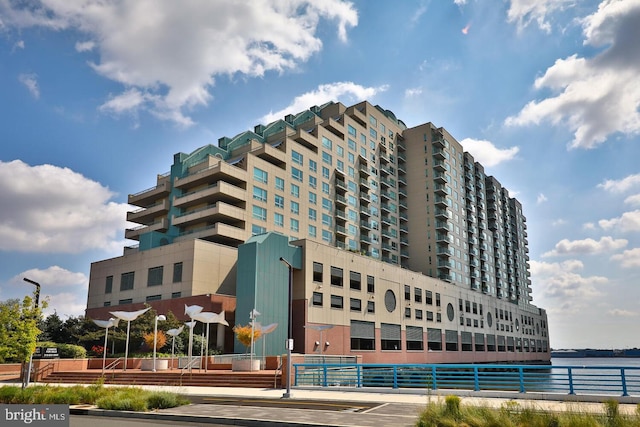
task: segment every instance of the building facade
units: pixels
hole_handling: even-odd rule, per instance
[[[363,354],[364,360],[413,362],[531,360],[549,361],[547,313],[531,304],[526,222],[521,205],[444,129],[429,123],[409,128],[391,112],[364,102],[352,106],[330,103],[285,118],[201,148],[189,154],[177,153],[170,171],[157,177],[156,186],[129,196],[129,203],[140,208],[127,214],[127,219],[140,225],[125,231],[125,237],[140,242],[137,247],[125,249],[124,256],[92,264],[87,311],[89,317],[101,316],[115,305],[168,304],[179,314],[183,298],[201,298],[208,306],[225,307],[237,323],[247,323],[251,308],[270,314],[259,321],[282,325],[264,351],[282,354],[288,312],[286,269],[273,254],[295,259],[293,299],[296,351],[303,353]],[[315,326],[326,325],[321,344]],[[277,249],[251,252],[253,246]]]

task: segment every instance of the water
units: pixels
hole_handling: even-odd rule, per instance
[[[575,392],[579,394],[589,394],[593,393],[622,395],[622,374],[619,369],[609,369],[613,368],[640,368],[640,358],[617,358],[603,357],[601,358],[552,358],[552,367],[549,373],[548,384],[544,387],[549,391],[563,391],[569,389],[568,369],[563,367],[572,367],[573,383]],[[640,369],[625,369],[625,379],[628,393],[636,395],[640,392]]]

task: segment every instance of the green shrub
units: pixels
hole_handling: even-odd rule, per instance
[[[147,399],[147,409],[163,409],[175,407],[185,405],[191,402],[187,399],[177,395],[173,393],[165,392],[149,392]]]
[[[59,356],[64,359],[72,358],[76,359],[81,358],[87,358],[87,352],[85,348],[81,346],[77,345],[69,344],[62,344],[51,342],[40,342],[36,344],[39,347],[53,348],[57,348]]]

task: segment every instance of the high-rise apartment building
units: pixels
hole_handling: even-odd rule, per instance
[[[296,282],[309,292],[299,292],[298,299],[313,308],[317,292],[312,292],[317,262],[311,262],[310,241],[329,247],[328,258],[357,256],[357,264],[375,263],[375,270],[394,267],[434,279],[461,310],[451,328],[459,332],[468,326],[484,343],[484,322],[495,310],[496,324],[502,319],[504,349],[509,341],[516,352],[517,342],[533,330],[523,325],[538,325],[532,345],[539,353],[532,358],[549,358],[546,313],[531,304],[526,223],[520,203],[493,177],[444,129],[429,123],[409,128],[391,112],[365,102],[348,107],[338,103],[329,103],[228,138],[220,138],[217,145],[207,145],[189,154],[177,153],[170,171],[157,177],[156,186],[129,196],[129,203],[140,208],[127,214],[127,219],[140,225],[125,232],[126,238],[139,241],[138,247],[126,248],[123,257],[92,264],[87,315],[99,316],[116,305],[179,300],[207,294],[213,304],[216,295],[236,296],[238,306],[251,307],[255,302],[242,302],[238,255],[234,251],[255,236],[274,231],[288,237],[291,244],[304,249]],[[423,320],[408,316],[416,325],[408,325],[406,308],[397,324],[403,335]],[[340,323],[330,314],[316,318],[315,323]],[[146,274],[146,284],[135,285],[135,270]],[[209,249],[193,246],[193,241],[209,242]],[[172,280],[163,280],[164,270],[172,269]],[[121,279],[119,290],[113,286],[114,277]],[[211,307],[230,308],[228,301]],[[312,319],[311,311],[301,320],[306,323]],[[464,312],[478,314],[477,318],[465,317]],[[375,324],[375,329],[384,330],[383,324]],[[430,292],[427,285],[418,291]],[[189,256],[176,257],[178,251]],[[355,300],[351,296],[330,294]]]

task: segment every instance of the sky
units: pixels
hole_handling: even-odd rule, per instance
[[[351,105],[364,99],[390,110],[410,127],[429,122],[445,128],[522,203],[528,226],[533,303],[547,310],[552,348],[640,348],[640,161],[640,0],[407,0],[403,1],[281,0],[77,0],[34,0],[27,2],[0,0],[0,300],[19,298],[33,290],[23,277],[39,282],[49,303],[46,313],[56,312],[63,318],[84,314],[91,262],[122,255],[123,246],[136,243],[124,240],[128,195],[155,186],[157,174],[168,172],[175,153],[188,153],[204,145],[331,100]]]

